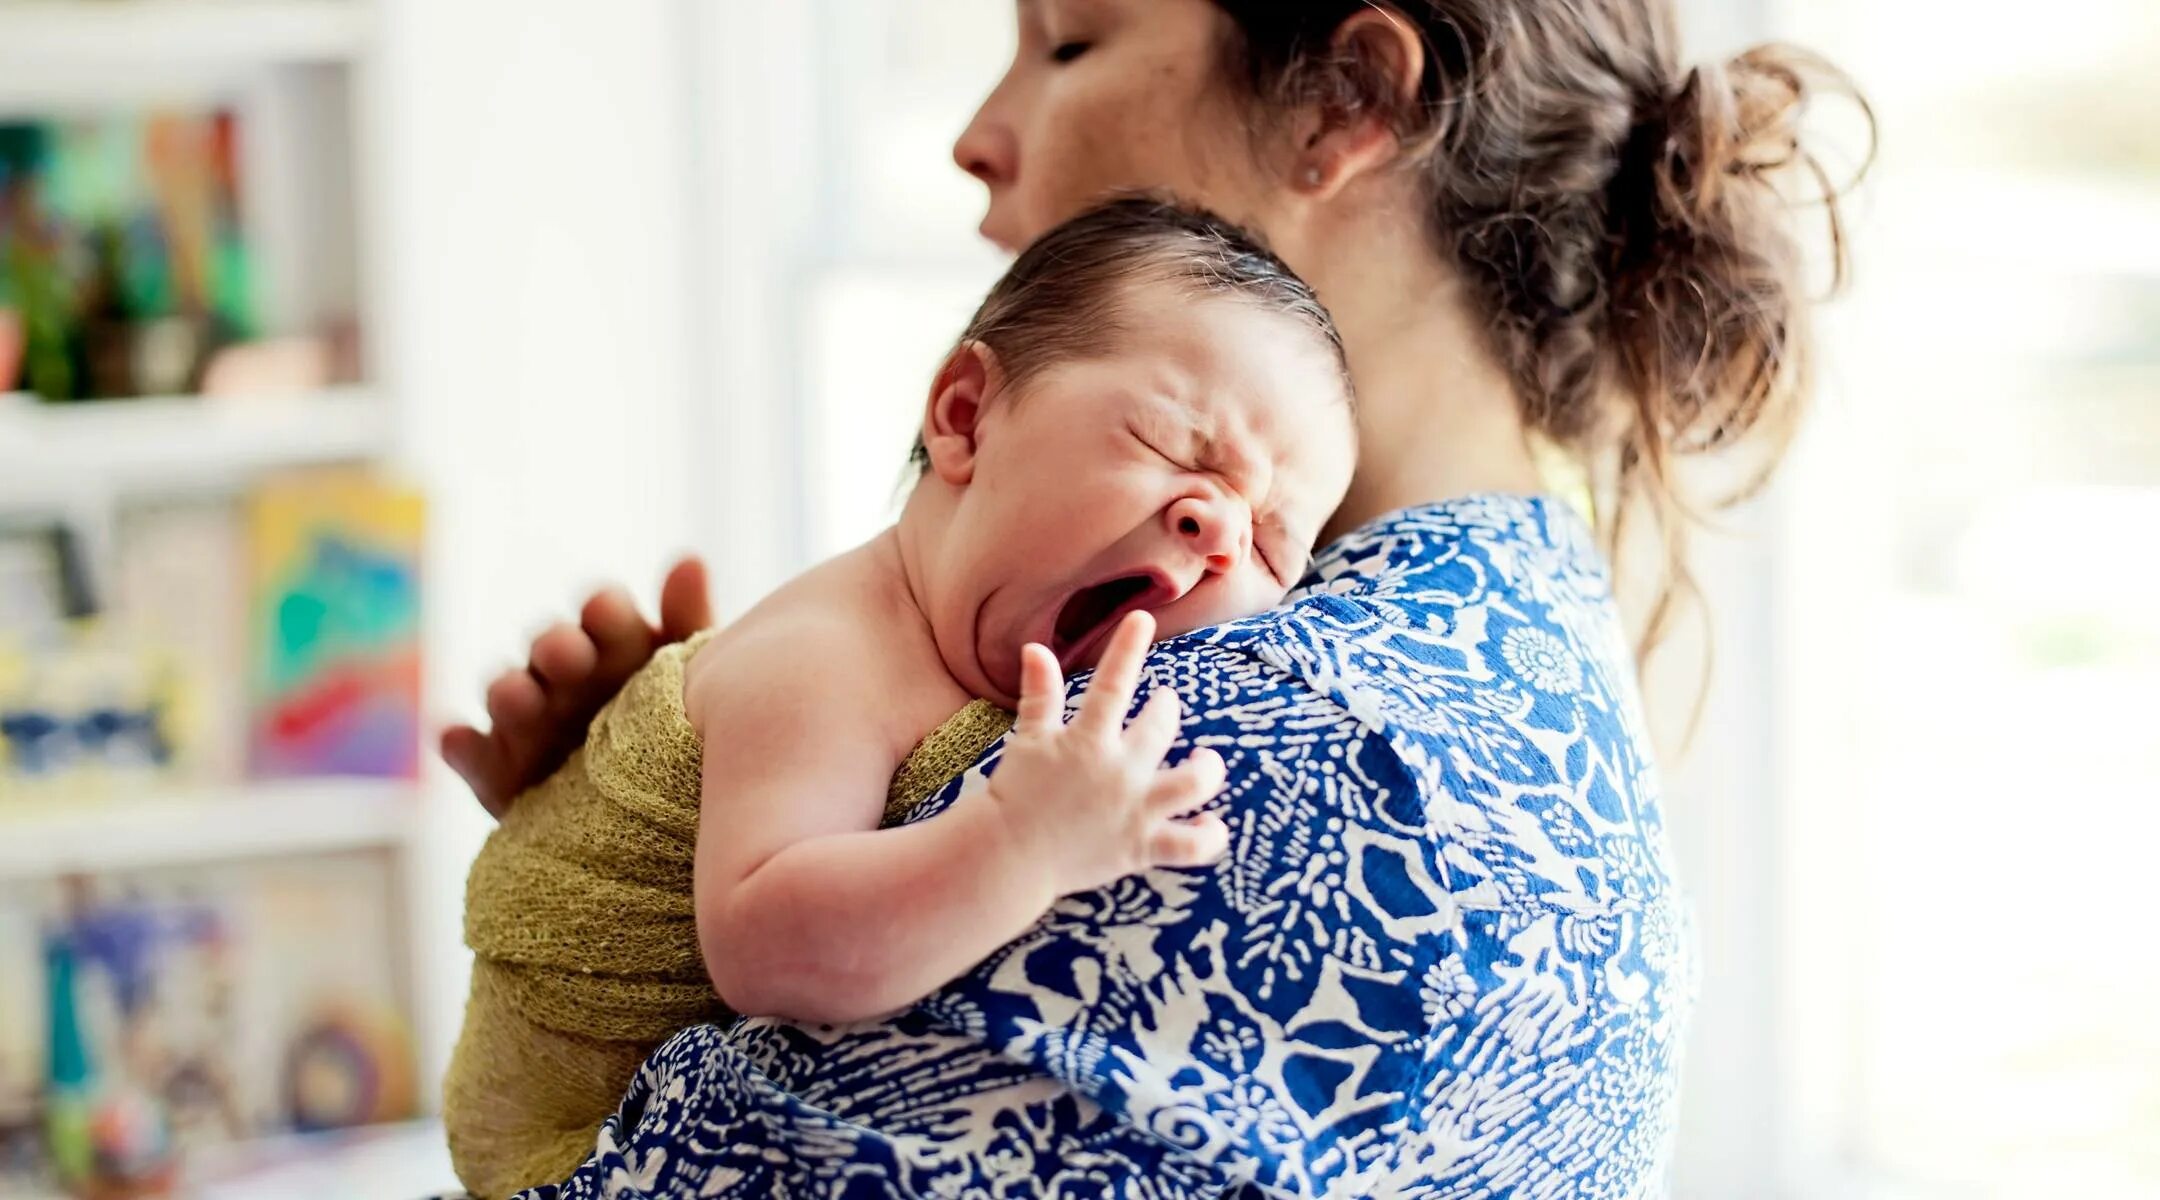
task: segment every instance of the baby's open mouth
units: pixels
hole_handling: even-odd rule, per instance
[[[1062,666],[1068,669],[1105,636],[1118,620],[1141,605],[1157,591],[1157,581],[1146,573],[1115,578],[1081,589],[1068,599],[1057,614],[1050,648]]]

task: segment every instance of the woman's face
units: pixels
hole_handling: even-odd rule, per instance
[[[1157,190],[1267,233],[1269,179],[1255,160],[1243,105],[1222,75],[1223,49],[1235,28],[1211,0],[1018,0],[1019,37],[1014,62],[956,143],[955,160],[989,187],[990,204],[981,232],[1008,251],[1018,250],[1059,222],[1114,191]]]

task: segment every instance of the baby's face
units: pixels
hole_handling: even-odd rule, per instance
[[[1154,612],[1161,638],[1254,614],[1276,605],[1307,569],[1314,539],[1347,490],[1355,459],[1355,429],[1339,365],[1317,332],[1291,318],[1230,298],[1195,298],[1161,286],[1135,289],[1126,299],[1127,336],[1107,356],[1052,365],[1014,394],[988,398],[981,418],[974,471],[955,512],[928,607],[941,653],[962,683],[1008,705],[1016,698],[1020,649],[1028,641],[1048,645],[1068,672],[1093,665],[1115,621],[1136,608]]]

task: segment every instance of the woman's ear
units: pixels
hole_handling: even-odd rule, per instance
[[[1413,22],[1385,5],[1371,5],[1351,14],[1332,34],[1330,61],[1320,69],[1330,72],[1305,118],[1293,185],[1317,198],[1328,199],[1352,182],[1394,161],[1401,149],[1397,119],[1416,104],[1426,64],[1426,44]]]
[[[980,425],[987,403],[1003,380],[994,352],[979,340],[960,343],[946,358],[935,378],[926,408],[922,432],[930,472],[953,486],[963,486],[972,480],[978,450]]]

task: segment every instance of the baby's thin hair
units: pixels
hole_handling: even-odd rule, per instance
[[[1210,212],[1149,195],[1130,195],[1101,204],[1055,227],[1031,244],[993,287],[960,336],[957,344],[980,343],[993,353],[1009,387],[1020,388],[1051,365],[1108,354],[1130,330],[1123,301],[1134,283],[1160,282],[1187,289],[1194,296],[1232,298],[1292,319],[1325,344],[1340,374],[1345,399],[1352,394],[1340,332],[1310,286],[1264,246],[1255,234]],[[910,459],[918,470],[927,464],[926,449],[918,439]]]

